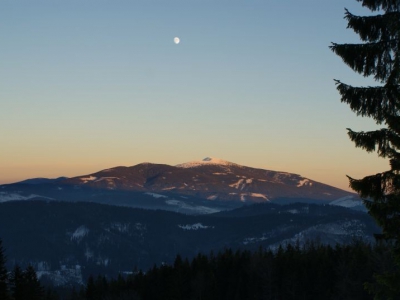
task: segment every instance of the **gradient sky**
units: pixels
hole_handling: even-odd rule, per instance
[[[164,163],[173,165],[210,156],[249,166],[294,173],[348,190],[346,174],[359,178],[388,169],[387,161],[355,148],[345,132],[347,127],[357,130],[370,130],[377,127],[372,120],[355,116],[340,100],[333,78],[355,85],[373,85],[373,81],[352,72],[328,47],[331,42],[358,42],[358,36],[348,29],[343,17],[345,7],[356,14],[369,14],[356,0],[239,0],[0,0],[0,184],[33,177],[77,176],[120,165],[129,166],[143,162]],[[176,35],[182,42],[176,46],[173,41]]]

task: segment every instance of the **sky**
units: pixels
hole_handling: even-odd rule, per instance
[[[117,166],[130,166],[145,162],[174,165],[210,156],[252,167],[295,173],[314,180],[348,190],[347,174],[357,179],[389,169],[388,161],[354,147],[345,130],[366,131],[378,128],[371,119],[358,117],[340,99],[333,78],[354,85],[376,85],[373,80],[354,73],[329,48],[330,43],[359,43],[358,36],[348,28],[343,16],[345,7],[355,14],[365,15],[371,13],[354,0],[131,0],[0,0],[0,184],[36,177],[78,176]],[[174,44],[174,37],[180,37],[180,44]]]

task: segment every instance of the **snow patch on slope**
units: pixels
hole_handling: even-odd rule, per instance
[[[117,177],[101,177],[99,178],[95,176],[90,175],[89,177],[85,177],[79,178],[84,184],[88,182],[99,182],[105,180],[110,184],[111,181],[112,183],[114,179],[120,179]]]
[[[87,177],[83,177],[79,179],[82,181],[84,182],[82,183],[87,183],[89,181],[93,181],[97,179],[98,178],[94,176],[91,176]]]
[[[249,194],[251,197],[264,198],[262,199],[268,200],[267,196],[263,194],[257,193],[251,193]]]
[[[244,179],[245,177],[241,179],[240,179],[236,182],[229,185],[231,187],[239,190],[243,190],[246,186],[248,184],[254,183],[252,178],[246,179]]]
[[[308,186],[312,186],[313,184],[309,179],[303,178],[305,179],[300,180],[297,185],[297,187]]]
[[[71,241],[75,241],[80,242],[83,238],[89,234],[89,230],[85,225],[81,225],[83,226],[78,227],[72,235],[71,237]]]
[[[184,230],[196,230],[203,229],[214,228],[214,226],[206,226],[200,223],[195,223],[197,224],[188,225],[190,224],[184,225],[178,225],[178,227],[183,229]]]
[[[186,203],[182,201],[176,200],[166,200],[165,203],[172,206],[177,206],[178,210],[176,211],[183,210],[183,211],[187,210],[200,214],[210,214],[222,211],[219,209],[212,208],[203,206],[193,206]]]
[[[331,205],[340,206],[348,208],[353,208],[359,206],[363,206],[363,204],[361,200],[359,199],[354,199],[354,197],[352,196],[347,196],[340,198],[333,201],[328,204]]]
[[[242,202],[246,202],[247,198],[248,197],[261,198],[267,201],[269,200],[265,194],[257,193],[241,193],[240,196],[240,201]],[[233,195],[237,193],[235,193],[230,193],[230,195]]]
[[[148,193],[144,193],[144,195],[149,195],[157,199],[160,198],[168,198],[167,196],[155,193],[154,193],[146,192]]]
[[[95,182],[99,182],[105,180],[109,182],[114,180],[115,179],[120,179],[117,177],[102,177],[96,180],[95,181]]]
[[[231,187],[238,189],[243,190],[244,186],[245,188],[245,183],[244,179],[241,179],[235,183],[228,185]]]

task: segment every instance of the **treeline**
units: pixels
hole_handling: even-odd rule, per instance
[[[373,246],[360,242],[355,242],[351,245],[338,245],[334,247],[311,243],[303,247],[289,245],[274,252],[261,249],[255,252],[226,250],[219,253],[206,255],[200,254],[190,261],[177,256],[173,265],[155,266],[146,272],[137,271],[127,276],[120,275],[114,279],[109,279],[103,276],[89,277],[87,284],[78,291],[73,290],[58,295],[49,289],[46,293],[37,280],[36,275],[31,267],[24,271],[19,270],[22,279],[31,283],[18,290],[15,284],[15,269],[9,276],[4,267],[4,257],[0,254],[0,299],[26,300],[33,299],[43,300],[57,299],[80,300],[111,300],[115,299],[148,300],[169,299],[179,300],[198,299],[217,300],[269,299],[273,300],[352,299],[373,299],[365,287],[374,288],[374,274],[392,270],[394,264],[389,249],[383,246]],[[26,291],[18,295],[17,290]]]
[[[393,268],[390,253],[386,248],[368,245],[361,242],[357,242],[351,245],[339,245],[335,247],[320,245],[310,244],[305,247],[293,246],[282,247],[276,252],[260,250],[256,252],[227,250],[217,254],[204,255],[200,254],[191,261],[177,257],[173,265],[155,266],[146,273],[140,272],[125,278],[120,276],[116,279],[109,280],[100,276],[96,278],[90,277],[86,286],[79,294],[75,293],[73,299],[91,300],[134,299],[150,300],[167,299],[183,300],[192,299],[222,300],[265,299],[293,300],[330,299],[374,299],[365,289],[366,282],[373,286],[374,278],[374,273]]]

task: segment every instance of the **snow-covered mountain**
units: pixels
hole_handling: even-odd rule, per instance
[[[40,195],[49,199],[76,201],[86,200],[96,202],[121,205],[120,199],[122,194],[124,198],[123,205],[142,207],[135,205],[135,199],[142,198],[152,198],[166,206],[180,208],[171,210],[187,212],[188,206],[201,206],[204,211],[211,212],[219,211],[224,209],[215,209],[215,205],[233,205],[237,207],[243,204],[266,202],[288,203],[295,202],[331,203],[345,206],[348,201],[353,201],[352,208],[362,201],[354,194],[301,176],[297,174],[247,167],[220,159],[208,157],[202,160],[184,163],[174,166],[163,164],[143,163],[129,167],[116,167],[85,175],[69,178],[62,178],[55,180],[45,180],[41,183],[29,184],[30,180],[14,184],[0,186],[0,202],[12,199],[27,199]],[[346,199],[346,203],[337,199]]]
[[[172,192],[182,195],[195,196],[210,200],[226,200],[248,202],[263,202],[278,198],[304,198],[320,200],[335,200],[340,198],[353,196],[349,192],[291,173],[252,168],[218,159],[208,157],[200,161],[194,161],[173,166],[158,164],[144,163],[131,167],[119,167],[105,170],[95,173],[68,179],[63,183],[73,185],[115,190],[130,190],[161,193]]]

